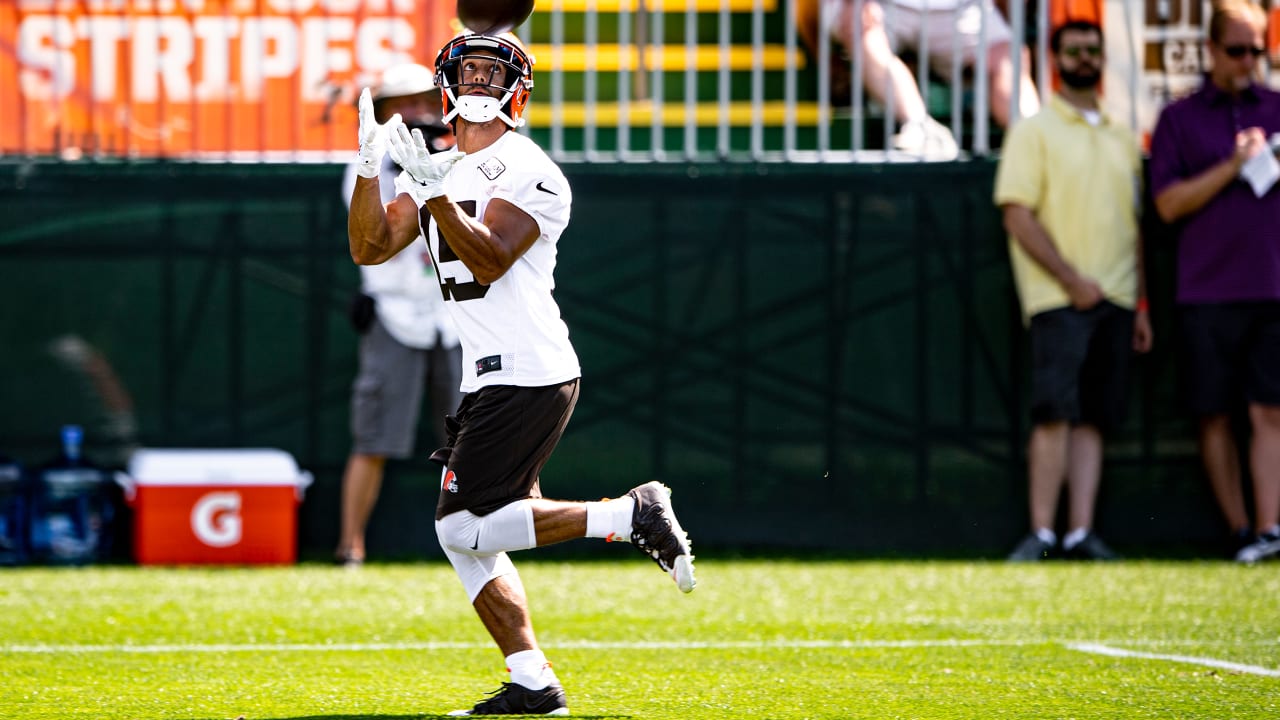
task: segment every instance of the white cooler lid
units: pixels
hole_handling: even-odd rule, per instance
[[[133,452],[128,463],[128,474],[138,486],[167,485],[212,485],[231,484],[296,486],[309,484],[310,476],[300,471],[293,457],[283,450],[266,448],[232,449],[153,449],[143,448]]]

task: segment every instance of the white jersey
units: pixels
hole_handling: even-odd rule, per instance
[[[410,348],[427,349],[435,346],[456,347],[460,341],[442,299],[439,282],[424,243],[419,239],[383,264],[360,267],[363,292],[375,298],[375,308],[379,321],[396,341]],[[400,170],[388,157],[383,163],[379,180],[383,204],[397,197],[394,182]],[[353,162],[347,168],[343,186],[344,198],[349,205],[356,178]]]
[[[568,223],[572,198],[569,184],[556,164],[531,140],[515,132],[508,132],[486,149],[461,157],[445,178],[443,187],[448,197],[474,218],[483,218],[488,203],[495,198],[509,202],[532,217],[540,229],[539,237],[503,276],[490,285],[481,285],[441,238],[435,219],[431,218],[427,237],[448,306],[461,338],[464,358],[461,390],[468,393],[488,385],[548,386],[580,377],[580,365],[553,294],[558,239]]]

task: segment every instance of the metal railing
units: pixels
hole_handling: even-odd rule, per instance
[[[430,64],[436,36],[452,33],[441,16],[441,0],[363,0],[357,3],[299,2],[109,2],[111,17],[91,15],[102,3],[51,3],[22,0],[0,4],[0,104],[7,114],[0,126],[0,158],[115,160],[153,158],[223,162],[346,161],[355,141],[354,96],[383,63],[412,58]],[[842,48],[833,38],[837,20],[821,0],[540,0],[531,19],[516,31],[538,59],[527,131],[562,162],[763,162],[820,163],[920,161],[926,155],[894,149],[900,98],[870,96],[860,38],[864,0],[846,0],[853,48]],[[1127,120],[1135,130],[1151,126],[1150,79],[1152,48],[1202,35],[1205,0],[1162,0],[1152,7],[1173,8],[1173,26],[1131,0],[1099,0],[1124,26],[1107,28],[1110,66],[1127,65],[1108,77],[1107,93],[1129,98]],[[1002,130],[990,114],[986,18],[984,14],[969,68],[953,54],[949,78],[931,72],[929,39],[921,28],[911,71],[928,107],[960,144],[959,159],[985,156],[997,149]],[[1050,88],[1047,38],[1054,0],[1012,0],[1007,4],[1015,79],[1028,61],[1020,51],[1027,41],[1036,94],[1043,100]],[[1015,81],[1006,116],[1017,119],[1024,89]],[[885,25],[892,30],[902,11],[882,0]],[[837,73],[847,76],[848,93],[836,98]],[[1195,81],[1196,73],[1183,69],[1179,82]],[[1132,24],[1146,12],[1145,27]]]
[[[896,99],[889,93],[880,102],[868,96],[865,85],[866,62],[859,46],[846,51],[834,38],[834,19],[830,11],[804,12],[802,0],[788,0],[770,7],[765,0],[675,0],[681,22],[679,42],[667,44],[674,25],[666,19],[671,1],[554,0],[543,16],[537,14],[518,31],[548,70],[539,74],[527,132],[545,141],[551,154],[559,160],[594,162],[783,162],[920,161],[926,156],[894,149]],[[948,93],[942,113],[953,136],[964,141],[960,158],[988,155],[993,148],[989,110],[986,14],[968,74],[955,43],[951,77],[938,79],[930,72],[928,40],[923,28],[916,48],[915,81],[923,94]],[[1039,23],[1034,34],[1039,93],[1049,86],[1046,67],[1048,0],[1034,0]],[[1009,18],[1014,78],[1020,77],[1025,60],[1019,50],[1027,33],[1026,7],[1014,1]],[[851,89],[845,99],[833,98],[835,58],[845,61]],[[863,0],[845,0],[852,4],[850,37],[860,40]],[[582,46],[575,45],[564,32],[568,15],[580,17]],[[600,41],[602,16],[610,14],[617,20],[612,43]],[[1014,81],[1008,117],[1018,117],[1021,85]],[[896,19],[893,5],[885,3],[885,26],[891,30]],[[817,24],[808,31],[813,42],[802,43],[804,19]],[[602,84],[613,88],[614,96],[601,93]]]

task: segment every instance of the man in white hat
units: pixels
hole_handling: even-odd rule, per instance
[[[444,444],[444,417],[460,404],[461,350],[458,335],[445,308],[436,272],[424,245],[411,246],[380,265],[361,266],[362,286],[351,307],[351,321],[360,334],[359,369],[352,388],[351,409],[352,449],[344,472],[341,501],[341,528],[335,559],[349,567],[358,567],[365,559],[365,528],[379,493],[387,458],[402,459],[412,456],[424,392],[428,394],[433,447]],[[441,98],[430,69],[418,64],[398,64],[385,69],[372,93],[374,114],[379,125],[398,115],[408,126],[420,129],[432,151],[447,149],[455,143],[450,128],[442,122]],[[349,206],[357,176],[380,179],[383,203],[391,202],[396,196],[394,181],[401,170],[389,159],[358,156],[347,169],[342,192]]]

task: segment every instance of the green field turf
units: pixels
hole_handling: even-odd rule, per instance
[[[651,564],[639,558],[622,561],[537,561],[529,554],[521,565],[540,639],[566,688],[574,716],[596,718],[1273,718],[1280,716],[1280,564],[1245,567],[1216,562],[1008,565],[1002,563],[755,560],[700,558],[698,590],[685,597]],[[500,655],[489,643],[451,570],[442,561],[347,570],[321,565],[263,569],[37,568],[0,570],[0,718],[183,719],[422,718],[469,706],[506,679]]]

